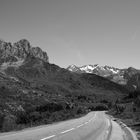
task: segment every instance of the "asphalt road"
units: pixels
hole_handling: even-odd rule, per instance
[[[124,135],[125,135],[120,126],[115,122],[110,120],[108,116],[104,113],[106,112],[90,112],[90,113],[83,117],[66,121],[51,125],[46,125],[38,127],[35,127],[30,129],[26,129],[18,132],[2,133],[0,135],[0,140],[50,140],[48,139],[53,140],[124,140]]]

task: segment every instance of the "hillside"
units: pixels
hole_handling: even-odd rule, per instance
[[[40,48],[35,49],[35,53],[32,52],[33,48],[27,40],[23,40],[18,42],[18,49],[15,49],[15,45],[9,45],[5,42],[0,43],[0,53],[1,54],[0,77],[0,131],[8,131],[36,125],[52,123],[53,122],[63,120],[81,115],[86,113],[90,110],[103,109],[107,109],[111,107],[112,103],[118,99],[122,99],[127,95],[128,91],[122,86],[112,82],[109,80],[94,74],[82,73],[74,73],[60,67],[54,64],[49,64],[47,53],[43,52]]]

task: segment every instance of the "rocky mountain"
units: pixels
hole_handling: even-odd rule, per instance
[[[3,66],[10,65],[20,65],[26,58],[30,56],[41,59],[42,60],[46,62],[48,62],[48,58],[47,53],[42,51],[39,47],[32,47],[29,42],[29,41],[25,40],[27,39],[23,39],[17,42],[12,44],[8,42],[6,42],[2,40],[0,40],[0,61],[1,67],[3,63]]]
[[[86,65],[79,67],[78,67],[74,65],[70,65],[67,69],[72,72],[81,73],[89,73],[98,75],[106,78],[121,85],[126,85],[130,89],[132,90],[139,89],[137,85],[138,85],[138,81],[137,84],[131,84],[132,79],[134,79],[135,75],[140,74],[140,70],[138,70],[134,68],[130,67],[126,69],[121,69],[113,67],[107,66],[101,66],[97,64],[95,65]]]

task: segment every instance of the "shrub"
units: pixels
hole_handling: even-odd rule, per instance
[[[2,128],[4,119],[4,115],[1,111],[0,113],[0,131]]]
[[[100,104],[97,104],[94,108],[94,110],[99,111],[108,110],[108,106],[104,104],[98,103]]]
[[[35,121],[39,121],[41,118],[41,117],[40,113],[35,111],[36,112],[31,112],[29,115],[29,117],[30,121],[35,122]]]
[[[9,131],[15,129],[16,125],[16,117],[12,115],[8,115],[4,117],[2,128],[2,131]]]

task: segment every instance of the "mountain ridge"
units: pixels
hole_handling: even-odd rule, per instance
[[[129,85],[129,88],[133,89],[134,91],[136,88],[139,90],[139,85],[138,87],[137,87],[138,83],[134,85],[132,85],[130,81],[133,81],[130,79],[136,79],[132,77],[137,77],[134,75],[136,75],[140,74],[140,70],[136,69],[132,67],[130,67],[122,69],[117,68],[105,65],[106,66],[101,66],[97,64],[94,65],[86,65],[79,67],[78,67],[75,65],[71,65],[67,67],[68,70],[72,72],[81,73],[89,73],[98,75],[106,78],[112,81],[121,85],[127,85],[125,86]],[[131,85],[131,88],[130,86]]]
[[[49,59],[46,52],[42,51],[39,47],[33,47],[31,46],[29,41],[25,39],[22,39],[17,42],[12,44],[13,43],[2,41],[4,40],[0,40],[0,63],[2,64],[4,62],[16,62],[20,60],[20,61],[25,59],[29,56],[31,56],[42,59],[43,60],[46,62],[50,61],[47,59]]]

